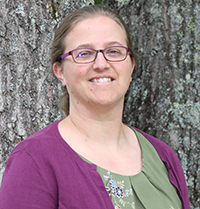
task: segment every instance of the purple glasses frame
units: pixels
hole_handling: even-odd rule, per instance
[[[95,61],[99,52],[101,52],[106,60],[112,62],[120,62],[125,60],[130,53],[128,48],[123,46],[110,46],[112,47],[108,47],[102,50],[103,49],[96,50],[92,48],[78,48],[70,51],[64,54],[59,58],[63,59],[66,58],[66,57],[71,55],[75,63],[80,64],[84,64],[91,63]],[[96,54],[93,60],[92,61],[84,62],[77,62],[74,57],[73,54],[74,51],[80,50],[83,49],[88,49],[92,50],[96,52]],[[126,53],[124,58],[119,60],[112,60],[108,59],[104,53],[105,51],[106,50],[110,48],[116,48],[118,47],[126,49]]]

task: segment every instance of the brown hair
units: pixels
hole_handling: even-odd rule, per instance
[[[57,30],[55,34],[54,39],[52,46],[51,59],[52,65],[56,62],[62,63],[61,55],[64,54],[64,51],[66,47],[63,43],[67,43],[64,40],[69,33],[77,23],[88,18],[92,16],[93,17],[97,15],[100,15],[109,17],[114,20],[121,26],[125,33],[127,46],[130,52],[130,55],[132,59],[132,61],[135,57],[132,47],[131,39],[125,24],[121,17],[114,11],[106,7],[99,5],[89,5],[74,11],[65,17],[62,21]],[[67,92],[65,92],[65,93],[61,98],[59,104],[59,106],[65,113],[67,116],[69,113],[69,96]]]

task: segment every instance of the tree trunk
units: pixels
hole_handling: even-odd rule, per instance
[[[125,123],[135,126],[169,144],[178,155],[184,170],[188,186],[191,208],[200,208],[200,144],[199,140],[200,132],[200,27],[200,0],[123,0],[104,0],[103,4],[113,8],[119,12],[127,24],[132,37],[134,49],[138,54],[137,65],[133,74],[133,80],[127,93],[125,101],[124,115],[123,119]],[[0,147],[0,172],[3,173],[6,161],[13,147],[25,138],[56,120],[63,118],[64,114],[57,108],[57,102],[63,91],[61,85],[52,72],[50,57],[51,48],[54,32],[61,19],[71,11],[86,4],[92,3],[95,1],[53,0],[0,0],[0,70],[0,132],[1,136]]]
[[[200,208],[200,142],[199,138],[200,134],[200,39],[200,4],[199,0],[194,0],[190,1],[184,0],[178,0],[174,1],[170,0],[139,0],[137,1],[127,1],[126,5],[120,5],[117,1],[110,6],[114,5],[115,9],[117,9],[128,25],[132,35],[133,45],[138,55],[137,66],[133,74],[133,81],[126,96],[124,114],[124,122],[137,127],[165,142],[173,148],[180,160],[184,170],[189,192],[191,208]]]
[[[0,159],[0,171],[2,175],[6,161],[11,151],[17,144],[28,136],[56,120],[63,118],[64,114],[60,112],[57,106],[57,102],[62,94],[62,88],[57,78],[53,75],[50,57],[51,49],[51,45],[56,27],[63,17],[76,8],[85,5],[84,1],[62,0],[44,0],[40,1],[36,0],[0,0],[0,57],[0,67],[1,71],[0,76],[0,129],[1,139],[0,148],[1,152]]]

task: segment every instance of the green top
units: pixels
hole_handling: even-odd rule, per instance
[[[173,209],[181,209],[181,202],[177,194],[176,189],[171,183],[169,179],[167,170],[154,147],[140,132],[134,130],[138,138],[142,150],[143,160],[143,167],[140,173],[132,176],[126,176],[117,174],[106,170],[97,166],[97,170],[101,176],[107,191],[113,203],[115,209]],[[89,162],[84,157],[83,159]]]

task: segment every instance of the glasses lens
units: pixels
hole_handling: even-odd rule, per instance
[[[91,62],[95,59],[96,53],[97,52],[93,49],[87,48],[83,48],[81,49],[77,49],[72,52],[73,57],[75,61],[75,62],[80,63],[86,63]]]
[[[107,60],[112,61],[120,61],[124,60],[127,56],[127,48],[126,48],[122,46],[112,46],[114,47],[109,47],[104,50],[104,54]]]

